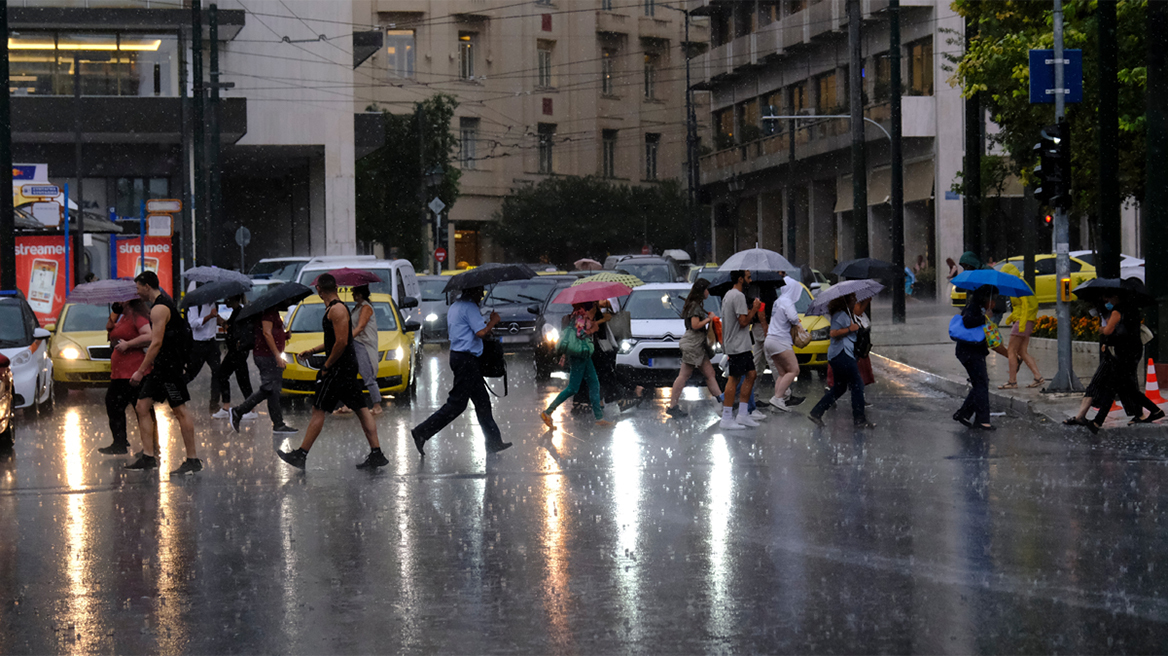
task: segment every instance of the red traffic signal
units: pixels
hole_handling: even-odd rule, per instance
[[[1048,213],[1044,216],[1044,220],[1045,224],[1049,225],[1052,224],[1053,219],[1053,215]]]

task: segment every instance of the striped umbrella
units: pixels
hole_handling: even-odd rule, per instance
[[[646,284],[637,277],[627,274],[618,273],[611,271],[605,271],[590,276],[579,279],[572,284],[573,287],[588,283],[599,282],[613,282],[622,284],[632,288]]]

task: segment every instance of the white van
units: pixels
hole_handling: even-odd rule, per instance
[[[422,293],[412,263],[405,259],[389,260],[380,260],[373,256],[332,256],[316,258],[304,265],[298,276],[297,282],[309,286],[319,275],[336,269],[347,268],[370,272],[378,276],[382,282],[369,284],[371,293],[383,293],[391,295],[405,321],[423,322],[418,304]]]

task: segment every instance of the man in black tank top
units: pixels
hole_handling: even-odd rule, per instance
[[[356,413],[371,448],[370,455],[356,466],[361,469],[370,469],[385,466],[389,462],[380,449],[376,423],[364,395],[364,389],[358,378],[358,365],[352,344],[351,319],[347,306],[338,298],[336,280],[331,274],[325,273],[318,277],[316,284],[318,294],[327,306],[322,322],[324,344],[298,354],[303,358],[322,352],[329,354],[317,375],[312,415],[300,448],[289,452],[277,451],[278,456],[292,466],[304,470],[308,453],[321,431],[326,416],[343,403]]]
[[[144,271],[135,278],[140,298],[152,305],[150,314],[152,338],[142,364],[130,379],[132,385],[141,385],[136,409],[143,443],[142,457],[125,468],[130,469],[152,469],[158,467],[157,454],[153,453],[153,440],[145,436],[153,436],[154,420],[151,410],[156,402],[168,402],[179,424],[186,453],[186,461],[171,474],[195,473],[203,468],[196,454],[193,423],[185,405],[190,399],[186,385],[184,368],[189,339],[189,328],[171,298],[160,290],[158,277],[153,271]]]

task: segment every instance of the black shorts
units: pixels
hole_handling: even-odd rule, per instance
[[[138,399],[151,399],[155,402],[167,402],[173,408],[184,404],[190,400],[185,378],[181,372],[172,373],[168,375],[164,373],[153,372],[144,377],[138,393]]]
[[[748,351],[747,352],[728,355],[728,370],[729,376],[736,377],[744,376],[751,371],[755,371],[754,360],[752,352]]]
[[[328,412],[335,410],[342,403],[354,411],[369,407],[362,384],[358,377],[358,370],[355,368],[331,369],[327,372],[318,372],[313,403],[313,407]]]

